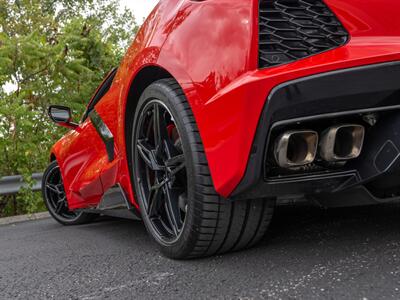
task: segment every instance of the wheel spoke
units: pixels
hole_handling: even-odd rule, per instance
[[[151,190],[156,190],[160,189],[166,185],[169,181],[168,177],[167,179],[166,177],[164,180],[160,182],[155,184],[155,185],[151,187]]]
[[[61,212],[65,205],[64,199],[63,201],[62,199],[58,201],[55,208],[55,211],[58,215]]]
[[[174,157],[173,157],[166,161],[166,166],[169,170],[172,177],[185,168],[185,158],[183,154],[181,154]]]
[[[166,166],[169,167],[175,167],[182,164],[183,163],[185,163],[185,158],[183,154],[182,154],[175,156],[171,158],[166,161]]]
[[[167,159],[169,160],[178,155],[179,153],[179,151],[178,150],[168,136],[167,138],[163,140],[163,143]]]
[[[165,196],[165,203],[167,215],[167,218],[172,230],[176,236],[178,235],[182,224],[179,207],[178,200],[178,196],[173,189],[167,188],[169,187],[164,187],[163,191]]]
[[[55,193],[59,193],[59,191],[57,187],[58,186],[53,184],[47,183],[46,186],[49,190]]]
[[[160,114],[159,105],[156,103],[154,103],[153,106],[153,129],[154,139],[154,143],[156,147],[161,145],[161,131],[160,118]]]
[[[157,213],[160,205],[160,197],[161,195],[160,188],[151,188],[150,191],[149,199],[147,208],[147,212],[150,218],[156,216]]]
[[[165,169],[160,165],[158,164],[155,153],[155,150],[151,150],[149,145],[147,143],[142,140],[138,140],[137,144],[137,148],[139,153],[143,160],[150,169],[154,171],[159,171]]]
[[[157,150],[157,154],[160,154],[160,152],[165,152],[166,157],[169,158],[172,156],[177,154],[177,150],[170,138],[168,132],[168,128],[167,123],[165,119],[165,112],[162,111],[159,104],[155,103],[154,106],[153,128],[154,130],[154,140]]]
[[[183,196],[187,194],[187,180],[186,176],[183,172],[186,167],[186,163],[181,144],[180,136],[173,117],[167,106],[162,103],[161,100],[153,99],[146,106],[143,110],[138,123],[139,127],[134,130],[138,135],[136,142],[135,168],[145,168],[145,172],[137,170],[137,181],[140,191],[140,202],[146,222],[150,222],[156,233],[163,240],[169,243],[177,239],[182,231],[184,220],[186,216],[187,199]]]

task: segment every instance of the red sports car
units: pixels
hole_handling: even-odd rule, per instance
[[[65,225],[80,224],[92,220],[96,214],[133,216],[142,219],[149,233],[165,255],[174,258],[188,258],[206,256],[247,248],[257,243],[267,230],[275,205],[310,200],[326,207],[371,204],[395,201],[400,195],[400,28],[400,1],[391,0],[161,0],[142,27],[119,67],[111,71],[92,98],[80,123],[72,124],[70,109],[58,106],[50,106],[49,113],[54,122],[71,129],[51,150],[51,163],[44,176],[43,195],[49,211],[56,220]]]

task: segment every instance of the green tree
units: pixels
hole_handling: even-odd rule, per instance
[[[51,145],[64,131],[51,123],[47,116],[47,109],[50,104],[60,104],[72,107],[75,115],[80,115],[95,89],[109,70],[118,64],[138,28],[133,15],[129,10],[120,9],[118,0],[0,0],[0,177],[8,175],[22,174],[27,180],[33,172],[42,172],[48,161],[48,152]],[[32,212],[41,209],[39,197],[27,191],[18,196],[19,213]]]

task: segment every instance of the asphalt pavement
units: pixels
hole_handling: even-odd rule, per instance
[[[0,226],[0,299],[216,299],[400,299],[400,205],[387,205],[383,206],[326,210],[307,207],[278,208],[271,229],[259,246],[250,250],[205,259],[186,261],[175,261],[162,257],[147,235],[141,222],[112,219],[102,219],[93,224],[76,227],[64,227],[49,219]]]

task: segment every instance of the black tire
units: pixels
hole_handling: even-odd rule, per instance
[[[97,216],[96,214],[92,214],[88,213],[71,211],[68,209],[68,205],[66,201],[65,192],[63,194],[63,184],[57,161],[52,161],[46,170],[43,176],[42,185],[42,195],[46,206],[51,216],[58,222],[63,225],[79,225],[88,223],[94,220]],[[60,193],[57,193],[54,189],[53,185],[57,185]],[[61,202],[60,209],[59,210],[55,201]]]
[[[275,204],[275,199],[260,199],[244,201],[230,201],[219,197],[214,188],[200,135],[190,107],[179,85],[172,79],[163,79],[152,84],[142,94],[138,104],[133,122],[132,155],[133,170],[132,175],[137,200],[140,206],[144,222],[149,233],[160,247],[163,254],[174,259],[184,259],[210,256],[243,249],[253,246],[263,237],[271,220]],[[155,99],[159,100],[169,109],[179,133],[186,162],[187,190],[187,207],[185,219],[182,231],[176,241],[168,243],[161,238],[144,210],[144,198],[143,193],[139,192],[138,167],[135,162],[138,158],[138,154],[136,141],[138,134],[139,119],[146,104]]]

